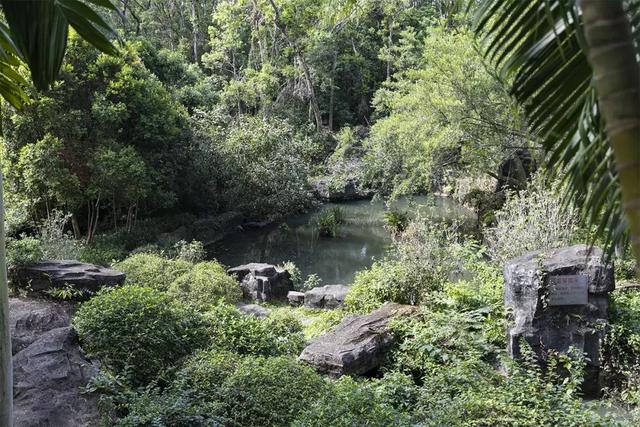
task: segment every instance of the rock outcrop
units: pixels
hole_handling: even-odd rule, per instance
[[[244,297],[260,301],[268,301],[281,299],[285,299],[289,291],[293,289],[293,285],[290,274],[284,269],[270,264],[260,263],[252,263],[228,269],[228,274],[235,276],[243,289]]]
[[[548,251],[532,252],[507,262],[504,269],[505,283],[505,305],[510,313],[509,320],[507,350],[512,357],[518,358],[521,354],[521,340],[525,340],[532,348],[543,365],[549,349],[565,353],[571,346],[586,354],[587,370],[583,390],[589,394],[598,394],[599,388],[600,347],[608,322],[608,293],[614,289],[614,277],[613,266],[603,261],[602,250],[581,245],[577,245]]]
[[[13,280],[20,287],[35,292],[42,292],[54,288],[62,287],[68,284],[81,291],[93,293],[106,286],[114,286],[123,284],[125,280],[125,274],[115,270],[91,264],[82,263],[78,261],[66,260],[52,260],[24,266],[17,267],[13,275]]]
[[[345,298],[349,291],[349,287],[342,285],[324,285],[326,286],[316,287],[304,293],[304,305],[307,307],[313,308],[334,309],[344,304]]]
[[[70,324],[69,306],[35,300],[10,299],[10,316],[14,372],[14,418],[16,427],[38,427],[45,426],[68,427],[91,426],[99,425],[100,419],[97,403],[97,395],[82,393],[82,389],[97,372],[97,368],[82,356],[78,345],[77,338]]]
[[[337,326],[328,333],[315,340],[305,348],[299,357],[300,360],[312,366],[319,372],[336,377],[343,375],[359,375],[368,373],[379,367],[383,361],[386,353],[393,344],[394,339],[388,328],[389,321],[395,317],[411,315],[417,311],[416,307],[391,303],[389,303],[367,315],[351,316],[345,319]]]

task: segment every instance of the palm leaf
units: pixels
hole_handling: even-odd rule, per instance
[[[64,57],[68,35],[69,24],[87,41],[102,51],[113,55],[116,51],[108,36],[114,37],[115,33],[99,14],[83,2],[76,0],[0,0],[9,26],[12,41],[20,58],[26,62],[31,72],[31,77],[36,88],[43,90],[48,88],[56,78]],[[105,7],[114,8],[108,0],[91,0],[90,3]]]
[[[573,203],[579,208],[583,218],[596,230],[595,237],[602,237],[609,254],[616,245],[625,243],[626,229],[617,176],[612,153],[607,141],[594,90],[591,84],[593,74],[587,58],[580,13],[576,0],[484,0],[477,8],[474,20],[484,57],[497,68],[502,79],[509,84],[513,96],[524,108],[532,133],[538,136],[548,155],[546,160],[551,176],[561,176],[566,184],[565,203]],[[630,2],[629,11],[634,27],[634,36],[640,45],[640,1]]]

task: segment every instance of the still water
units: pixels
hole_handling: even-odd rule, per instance
[[[317,274],[322,280],[323,284],[350,284],[357,271],[367,268],[376,260],[383,258],[386,250],[391,241],[391,237],[384,227],[384,213],[387,209],[384,203],[363,200],[336,204],[326,204],[316,211],[290,217],[283,224],[259,229],[251,229],[231,234],[210,248],[209,255],[228,266],[234,266],[251,262],[263,262],[275,264],[291,261],[295,263],[301,271],[304,278],[311,274]],[[447,218],[468,217],[471,213],[448,198],[431,196],[422,196],[396,202],[392,208],[409,212],[411,216],[417,212],[435,218]],[[320,237],[314,220],[322,210],[340,206],[345,215],[346,223],[340,227],[336,237]]]

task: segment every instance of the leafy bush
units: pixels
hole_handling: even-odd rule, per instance
[[[417,318],[398,319],[392,323],[392,327],[398,338],[399,345],[393,350],[391,357],[392,363],[395,369],[412,375],[419,380],[428,374],[430,369],[435,365],[454,365],[465,360],[473,360],[492,361],[497,355],[499,350],[486,340],[483,334],[484,316],[482,312],[432,311],[423,308],[421,317]]]
[[[375,262],[371,268],[358,272],[356,276],[349,292],[345,300],[345,304],[350,311],[356,312],[367,313],[378,308],[383,304],[390,301],[408,304],[414,304],[418,302],[420,288],[415,287],[416,283],[406,280],[408,275],[403,264],[396,261]]]
[[[387,227],[391,232],[396,233],[400,233],[404,232],[407,227],[409,223],[409,217],[407,212],[395,210],[389,210],[384,213],[384,217]]]
[[[242,291],[236,280],[228,275],[224,267],[215,261],[198,263],[188,271],[177,278],[169,287],[168,294],[182,301],[202,308],[206,308],[216,304],[221,300],[228,303],[234,303],[238,301],[242,298]]]
[[[315,217],[314,222],[320,236],[327,237],[336,237],[340,227],[345,221],[345,217],[344,210],[339,207],[334,207],[332,208],[324,209]]]
[[[242,314],[239,310],[232,306],[222,304],[215,307],[205,314],[211,325],[209,329],[213,347],[221,350],[234,352],[240,354],[264,355],[299,354],[304,344],[301,323],[296,319],[286,315],[278,315],[273,318],[262,319]]]
[[[550,249],[570,244],[573,235],[574,217],[572,209],[562,204],[558,184],[548,188],[540,172],[525,189],[519,193],[510,193],[503,208],[496,213],[497,224],[495,228],[487,229],[485,235],[488,245],[490,256],[499,266],[509,259],[520,256],[530,251]]]
[[[220,402],[203,399],[192,390],[180,387],[172,387],[162,392],[157,389],[146,390],[136,395],[126,406],[129,414],[116,422],[115,427],[147,427],[151,426],[184,427],[225,427],[225,420],[217,414],[222,410]]]
[[[497,378],[497,382],[477,381],[463,383],[462,391],[456,382],[429,381],[423,388],[417,409],[418,416],[426,425],[454,425],[475,426],[480,425],[503,426],[533,426],[552,425],[575,426],[594,426],[614,424],[613,419],[599,415],[597,411],[584,404],[579,392],[584,361],[576,355],[551,355],[546,373],[542,372],[530,349],[520,363],[510,362],[510,372],[506,378]],[[447,384],[453,385],[459,390],[447,389]],[[565,373],[562,377],[559,372]]]
[[[10,271],[17,266],[26,265],[38,262],[44,260],[44,252],[41,243],[38,239],[31,237],[23,236],[19,239],[7,239],[7,254],[7,268]]]
[[[124,243],[121,239],[121,233],[113,233],[111,234],[95,236],[91,243],[83,245],[80,252],[80,260],[83,262],[105,266],[109,266],[125,258],[127,254]]]
[[[195,240],[188,242],[183,240],[179,240],[174,246],[176,253],[177,258],[188,262],[195,263],[200,262],[205,259],[206,253],[203,243],[199,241]]]
[[[321,286],[322,280],[317,274],[313,273],[309,275],[308,275],[304,282],[299,286],[296,289],[303,292],[309,290],[313,289],[313,288]]]
[[[283,269],[289,273],[292,284],[294,289],[298,289],[302,283],[302,274],[300,270],[293,261],[287,261],[277,266]]]
[[[408,426],[412,425],[410,417],[390,404],[387,399],[382,398],[371,383],[359,383],[349,377],[343,377],[331,387],[330,391],[301,414],[292,425],[298,427],[333,426],[337,427],[368,426],[383,427],[395,425],[400,426]],[[389,395],[388,391],[381,387],[382,394]]]
[[[611,295],[610,315],[612,324],[605,337],[602,348],[602,355],[603,361],[602,368],[609,393],[618,395],[624,401],[634,401],[640,397],[638,390],[640,390],[640,293],[633,291],[616,292]]]
[[[115,269],[122,271],[126,273],[127,283],[156,289],[166,291],[173,282],[180,276],[188,272],[193,268],[193,264],[187,261],[168,259],[157,255],[146,253],[138,253],[114,265]]]
[[[49,213],[48,217],[41,222],[38,228],[38,237],[41,243],[45,259],[77,260],[80,256],[81,248],[70,233],[65,232],[66,225],[72,214],[66,214],[58,210],[54,210]]]
[[[224,405],[224,414],[230,426],[282,426],[289,425],[307,407],[323,394],[326,387],[325,380],[312,369],[303,365],[292,359],[284,357],[267,358],[259,357],[246,357],[238,365],[235,371],[228,377],[219,390],[221,400]]]
[[[130,285],[119,288],[101,291],[97,296],[82,304],[74,317],[73,324],[79,335],[83,349],[91,357],[97,358],[110,368],[119,373],[125,373],[133,384],[139,385],[148,383],[173,365],[183,357],[206,344],[209,338],[208,326],[201,315],[177,301],[154,289]]]

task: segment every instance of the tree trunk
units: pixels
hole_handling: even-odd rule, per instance
[[[317,132],[322,131],[323,127],[322,122],[321,111],[316,96],[310,69],[299,47],[295,41],[289,37],[285,23],[281,21],[280,13],[279,9],[273,0],[269,0],[275,15],[275,24],[284,37],[288,44],[292,48],[302,67],[304,76],[309,90],[311,107],[315,118]]]
[[[625,12],[622,0],[581,0],[585,36],[589,47],[588,57],[593,70],[593,83],[598,95],[599,106],[606,124],[606,133],[614,154],[622,193],[623,208],[629,224],[630,236],[633,253],[636,259],[636,267],[640,276],[640,66],[637,60],[629,19]]]
[[[3,191],[2,173],[0,170],[0,426],[13,427],[13,375],[11,343],[9,317],[8,287],[5,245],[4,214]]]

